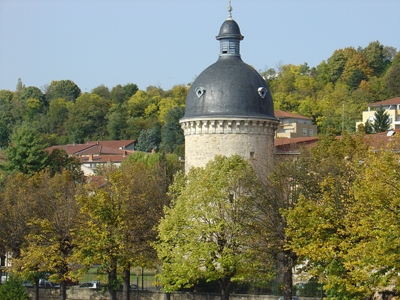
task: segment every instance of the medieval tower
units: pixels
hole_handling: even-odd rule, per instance
[[[273,161],[274,141],[274,134],[279,122],[275,117],[272,96],[265,81],[256,70],[242,61],[240,53],[240,41],[244,38],[241,34],[239,26],[232,18],[232,8],[229,4],[229,15],[222,25],[216,38],[220,43],[220,52],[218,60],[203,71],[191,85],[186,101],[185,115],[180,121],[185,137],[185,171],[188,172],[191,167],[202,167],[217,155],[230,156],[236,154],[254,161],[256,166],[270,167]]]

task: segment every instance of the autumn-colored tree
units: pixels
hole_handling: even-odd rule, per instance
[[[380,153],[370,152],[364,161],[364,167],[357,177],[354,186],[355,202],[349,209],[348,215],[344,220],[348,232],[352,235],[352,239],[346,241],[348,250],[345,263],[346,269],[353,273],[360,286],[367,287],[374,291],[384,290],[392,286],[395,291],[400,291],[400,280],[398,275],[400,271],[399,249],[400,241],[400,228],[399,215],[400,203],[399,198],[400,184],[400,177],[399,158],[397,152],[381,149]],[[390,149],[398,149],[399,141],[396,137],[389,146]]]
[[[30,192],[40,206],[42,213],[37,216],[32,215],[29,221],[30,229],[30,234],[26,235],[27,242],[26,246],[21,250],[21,254],[19,258],[13,260],[13,266],[14,271],[22,274],[24,278],[30,279],[36,283],[36,299],[38,299],[39,292],[38,285],[39,275],[47,273],[51,274],[50,278],[54,281],[60,283],[60,300],[66,300],[66,280],[71,278],[72,270],[73,265],[71,259],[72,252],[75,246],[74,240],[74,236],[77,225],[77,217],[79,209],[75,199],[76,188],[77,188],[75,179],[69,171],[64,171],[51,177],[51,172],[47,171],[36,174],[31,180],[34,182],[35,188]]]
[[[105,184],[100,187],[94,187],[89,184],[78,199],[81,209],[81,218],[77,244],[78,248],[76,256],[83,266],[88,267],[95,263],[100,264],[100,272],[104,272],[108,277],[107,285],[112,300],[116,300],[116,291],[120,285],[117,276],[118,267],[124,271],[124,299],[128,299],[129,295],[130,266],[147,266],[153,264],[155,256],[150,244],[155,238],[156,234],[153,228],[161,216],[163,206],[167,204],[164,186],[165,178],[165,173],[157,166],[150,168],[143,164],[132,161],[130,163],[126,163],[118,169],[113,168],[103,173],[106,179]]]
[[[353,136],[345,135],[340,139],[327,136],[315,147],[301,155],[297,161],[297,167],[304,170],[303,176],[298,177],[299,200],[297,204],[286,212],[288,226],[286,232],[288,236],[288,245],[299,257],[299,261],[308,275],[319,279],[324,285],[324,290],[331,299],[362,299],[362,297],[369,296],[369,291],[359,284],[358,279],[353,272],[346,268],[346,258],[351,248],[349,243],[353,238],[347,229],[344,220],[348,215],[349,206],[355,204],[354,189],[354,183],[357,179],[357,175],[362,166],[360,162],[364,161],[369,149],[363,141],[363,135]]]

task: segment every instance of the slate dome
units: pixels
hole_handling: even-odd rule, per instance
[[[255,69],[243,62],[240,56],[239,44],[243,38],[238,25],[233,19],[229,18],[221,26],[219,34],[216,39],[220,41],[220,52],[219,59],[203,71],[195,80],[192,84],[187,97],[186,102],[185,114],[182,120],[200,117],[249,117],[275,119],[272,96],[265,81]]]

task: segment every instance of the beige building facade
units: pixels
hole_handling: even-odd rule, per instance
[[[279,119],[280,123],[276,131],[275,136],[277,138],[291,138],[310,137],[318,135],[317,129],[317,125],[313,124],[312,118],[307,117],[296,114],[290,113],[280,110],[275,110],[275,117]]]

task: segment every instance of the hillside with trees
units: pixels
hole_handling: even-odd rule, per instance
[[[177,121],[183,116],[186,96],[190,86],[175,86],[169,91],[151,85],[142,90],[134,83],[120,84],[111,88],[101,85],[93,88],[91,92],[84,92],[71,80],[55,80],[42,89],[32,86],[25,86],[19,78],[15,91],[0,90],[0,149],[6,149],[11,142],[12,134],[21,126],[25,124],[41,135],[44,142],[49,145],[75,143],[98,140],[137,139],[139,150],[148,151],[154,148],[183,156],[183,136]],[[355,122],[361,120],[362,111],[366,109],[368,103],[380,101],[400,96],[400,55],[395,48],[383,45],[375,40],[365,47],[338,49],[332,55],[317,66],[287,64],[261,70],[260,73],[268,83],[273,94],[275,109],[299,114],[312,118],[317,125],[319,133],[326,133],[329,127],[333,127],[339,133],[343,130],[353,133],[356,129]]]

